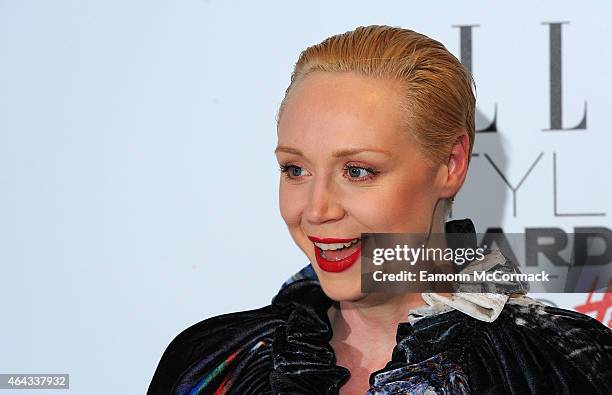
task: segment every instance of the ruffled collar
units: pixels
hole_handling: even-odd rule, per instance
[[[448,295],[435,293],[422,293],[421,296],[428,306],[410,311],[408,317],[411,323],[426,316],[446,312],[454,309],[481,321],[492,322],[496,320],[509,299],[509,294],[525,294],[529,284],[518,282],[504,282],[499,284],[492,282],[478,286],[486,290],[495,292],[473,292],[472,286],[461,284],[458,292],[452,293]],[[485,255],[484,259],[466,267],[460,273],[468,273],[478,269],[487,272],[499,271],[504,272],[519,272],[518,268],[511,262],[498,250],[491,250]]]
[[[273,300],[272,307],[275,311],[287,317],[286,325],[281,325],[276,329],[272,348],[273,371],[270,375],[270,382],[274,393],[337,393],[341,385],[349,379],[351,373],[344,367],[337,365],[335,355],[330,343],[332,336],[331,324],[327,312],[333,301],[325,295],[317,280],[303,278],[285,286]]]

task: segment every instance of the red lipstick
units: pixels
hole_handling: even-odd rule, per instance
[[[344,238],[319,238],[312,236],[307,236],[313,243],[314,250],[317,263],[321,269],[327,272],[340,272],[346,270],[354,264],[360,256],[361,252],[361,237],[348,239]],[[355,248],[355,251],[349,255],[339,260],[328,260],[323,257],[321,248],[317,247],[314,243],[322,243],[326,244],[339,243],[346,243],[356,239],[360,239],[353,245],[357,247],[350,246],[345,248]]]

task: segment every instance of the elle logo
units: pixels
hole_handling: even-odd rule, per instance
[[[562,99],[562,25],[570,22],[543,22],[542,24],[549,26],[550,75],[550,127],[541,130],[549,131],[583,130],[587,128],[587,103],[585,100],[583,115],[580,121],[576,126],[567,128],[562,125],[562,114],[563,110]],[[472,73],[472,32],[474,27],[479,27],[479,25],[453,25],[460,29],[460,55],[461,63]],[[477,132],[497,132],[497,104],[495,104],[494,114],[493,119],[489,125],[482,129],[477,130]]]

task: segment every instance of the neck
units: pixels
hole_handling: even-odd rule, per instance
[[[347,327],[353,333],[363,330],[364,331],[380,333],[389,333],[389,328],[395,329],[398,323],[407,321],[408,311],[414,308],[425,305],[424,301],[419,293],[411,293],[409,294],[386,295],[374,294],[370,294],[356,301],[343,301],[333,304],[329,311],[330,321],[334,329],[338,328]],[[391,331],[391,337],[395,338],[395,330]]]
[[[412,294],[390,295],[369,294],[357,301],[341,301],[331,306],[328,312],[333,333],[331,344],[336,354],[337,361],[340,365],[352,368],[368,368],[364,371],[370,372],[384,367],[396,344],[397,327],[399,323],[407,321],[409,310],[426,304],[419,293]]]

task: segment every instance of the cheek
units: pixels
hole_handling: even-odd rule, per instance
[[[426,185],[411,180],[407,182],[394,182],[363,194],[357,199],[347,200],[348,210],[356,220],[371,232],[418,232],[427,227],[430,215],[432,195]]]
[[[281,185],[279,191],[279,202],[281,215],[293,240],[298,247],[307,255],[311,252],[312,258],[314,261],[314,251],[308,250],[312,248],[312,244],[306,237],[301,228],[302,216],[304,205],[301,199],[301,195],[298,190]]]
[[[302,209],[295,191],[285,186],[281,183],[279,190],[279,203],[281,215],[285,223],[289,226],[295,225],[299,225],[301,217]]]

